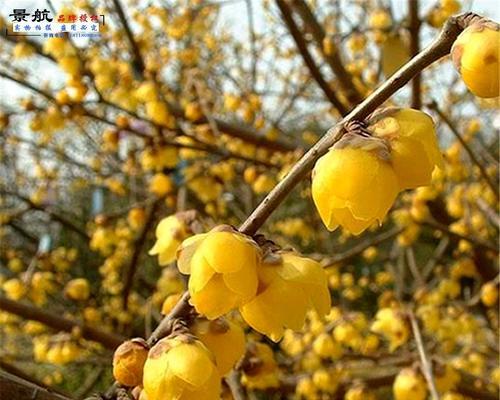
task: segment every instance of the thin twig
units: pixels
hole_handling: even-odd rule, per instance
[[[406,250],[406,254],[408,266],[410,270],[410,271],[414,277],[418,286],[424,286],[425,282],[417,266],[414,252],[413,247],[409,246]]]
[[[430,258],[426,264],[422,269],[422,276],[425,282],[426,281],[436,265],[446,250],[450,242],[449,236],[444,236],[436,247],[433,254]]]
[[[432,101],[428,106],[430,109],[435,111],[439,116],[447,125],[451,131],[457,139],[461,144],[469,156],[472,162],[477,166],[479,170],[481,175],[494,194],[498,200],[500,198],[497,184],[495,184],[488,174],[485,167],[482,164],[472,149],[464,139],[456,127],[452,122],[448,116],[441,110],[436,102]]]
[[[482,198],[478,198],[476,202],[478,207],[486,216],[495,227],[495,228],[499,229],[500,227],[500,217]]]
[[[130,264],[127,271],[123,290],[122,294],[123,308],[127,311],[129,295],[131,291],[135,273],[138,265],[140,256],[148,234],[155,220],[156,212],[163,199],[158,199],[152,204],[147,216],[145,223],[143,227],[140,235],[137,239],[134,244],[134,250],[131,259]]]
[[[246,396],[243,388],[240,382],[240,373],[234,370],[226,377],[226,382],[229,387],[234,400],[245,400]]]
[[[304,0],[293,0],[292,5],[298,12],[303,21],[305,28],[311,31],[317,46],[320,50],[330,68],[337,78],[340,86],[344,91],[348,100],[352,104],[357,104],[362,101],[363,97],[354,84],[352,76],[345,68],[337,48],[332,54],[326,54],[324,50],[323,41],[326,35],[322,27],[307,4]]]
[[[409,28],[410,36],[410,57],[413,57],[420,52],[420,30],[421,22],[419,16],[419,0],[408,0],[409,14],[410,24]],[[412,81],[412,90],[411,107],[417,109],[421,109],[421,74],[419,73],[415,75]]]
[[[113,4],[125,31],[125,33],[132,49],[133,55],[133,66],[135,71],[141,76],[142,76],[144,69],[144,62],[141,55],[140,50],[134,38],[133,34],[129,25],[123,9],[119,1],[120,0],[113,0]]]
[[[310,53],[304,40],[303,34],[299,30],[293,18],[293,16],[285,0],[276,0],[277,4],[281,12],[282,17],[287,27],[290,32],[303,59],[310,72],[328,99],[341,115],[346,115],[348,110],[335,93],[323,76],[320,70]]]
[[[349,249],[341,253],[334,256],[327,260],[325,268],[327,268],[336,264],[349,260],[357,255],[361,254],[365,250],[370,247],[378,245],[397,236],[404,228],[397,227],[367,239],[355,245]]]
[[[439,400],[438,392],[436,388],[432,370],[432,366],[427,356],[424,346],[418,322],[415,317],[412,311],[410,309],[408,313],[410,320],[411,325],[417,347],[421,361],[422,367],[422,371],[427,382],[431,396],[433,400]]]
[[[94,341],[102,344],[109,349],[114,349],[122,343],[125,339],[117,334],[106,332],[91,326],[79,322],[75,320],[71,320],[43,309],[18,302],[0,296],[0,310],[20,316],[22,318],[39,322],[56,330],[68,332],[72,332],[74,328],[80,328],[82,337],[85,339]]]

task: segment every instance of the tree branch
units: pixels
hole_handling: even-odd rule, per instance
[[[90,239],[86,232],[82,229],[77,226],[70,221],[46,207],[41,206],[36,204],[28,198],[20,194],[13,192],[0,189],[0,193],[8,195],[13,196],[28,204],[30,208],[47,213],[51,217],[56,221],[79,235],[87,241]]]
[[[133,34],[129,25],[123,9],[119,1],[120,0],[112,0],[116,11],[123,27],[128,40],[132,49],[133,55],[133,66],[138,75],[142,76],[145,68],[143,59],[141,55],[140,50],[134,38]]]
[[[137,239],[134,244],[134,250],[131,259],[130,264],[127,271],[122,295],[123,307],[124,310],[127,310],[128,306],[128,301],[134,278],[135,273],[137,269],[139,259],[149,231],[152,225],[155,220],[155,215],[159,205],[165,200],[162,198],[155,201],[151,206],[145,223],[139,237]]]
[[[83,338],[100,343],[109,349],[113,350],[126,339],[114,333],[109,333],[73,320],[66,319],[57,314],[55,314],[40,308],[7,299],[3,296],[0,296],[0,309],[19,316],[25,319],[37,321],[56,330],[70,332],[76,327],[80,328],[82,333]]]
[[[326,61],[337,78],[341,87],[345,92],[347,98],[351,104],[357,104],[363,100],[362,96],[356,88],[353,82],[352,76],[345,68],[338,52],[334,51],[331,55],[324,52],[323,41],[326,35],[323,29],[307,4],[304,0],[292,0],[293,7],[296,8],[303,21],[305,28],[311,31],[317,45],[321,51]]]
[[[0,399],[25,399],[48,400],[70,400],[70,397],[64,396],[51,391],[43,387],[37,385],[8,373],[0,370]]]
[[[479,159],[471,148],[464,139],[458,130],[452,122],[444,113],[439,107],[435,101],[432,101],[427,107],[436,112],[439,116],[446,124],[457,139],[461,144],[467,153],[471,160],[478,168],[482,177],[495,195],[498,201],[500,197],[498,189],[498,185],[494,183],[488,174],[485,168],[482,164]]]
[[[376,246],[384,242],[393,238],[403,231],[404,229],[400,227],[397,227],[392,229],[375,236],[369,238],[355,245],[349,249],[328,259],[327,264],[325,268],[329,267],[342,262],[347,261],[356,256],[362,253],[363,251],[372,246]]]
[[[339,99],[323,76],[321,72],[312,57],[303,38],[302,34],[299,30],[293,18],[291,11],[288,7],[285,0],[277,0],[276,2],[281,12],[282,17],[295,42],[298,49],[304,61],[310,72],[328,99],[339,112],[342,116],[346,115],[348,110]]]
[[[411,309],[408,313],[413,333],[421,361],[422,367],[422,371],[427,382],[431,396],[433,400],[439,400],[439,398],[435,384],[432,370],[432,366],[427,356],[424,346],[419,326],[417,321]]]
[[[419,53],[420,49],[420,30],[421,22],[419,16],[419,0],[408,0],[409,14],[410,23],[409,27],[410,37],[410,57],[413,57]],[[415,75],[412,81],[412,90],[411,107],[415,109],[421,109],[421,74],[419,73]]]

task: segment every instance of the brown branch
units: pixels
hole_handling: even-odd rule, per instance
[[[282,17],[304,61],[310,72],[328,99],[341,115],[346,115],[348,111],[346,107],[339,99],[328,83],[324,78],[320,70],[313,59],[309,51],[301,33],[298,28],[293,18],[291,11],[288,7],[285,0],[275,0],[281,12]]]
[[[25,238],[31,243],[34,245],[38,245],[39,240],[37,237],[30,233],[21,226],[17,225],[14,221],[10,221],[6,224],[9,226],[18,233]]]
[[[271,140],[265,137],[265,135],[241,124],[237,124],[225,121],[219,118],[213,117],[213,119],[217,126],[218,130],[230,136],[232,136],[257,146],[265,147],[269,149],[284,152],[296,150],[296,145],[283,140]],[[184,111],[177,105],[168,102],[168,107],[173,116],[177,118],[185,119]],[[196,125],[205,124],[209,123],[207,119],[208,118],[204,117],[192,123]]]
[[[5,400],[10,399],[25,399],[48,400],[69,400],[71,398],[51,391],[41,386],[33,384],[33,383],[6,372],[0,370],[0,398]]]
[[[415,341],[417,347],[421,362],[422,368],[421,368],[428,385],[431,396],[433,400],[440,400],[438,395],[432,370],[432,366],[429,360],[425,350],[423,341],[419,326],[414,314],[411,310],[408,313]]]
[[[436,247],[432,255],[426,264],[422,269],[422,274],[424,281],[426,281],[445,252],[450,242],[449,236],[444,236]]]
[[[171,324],[175,319],[185,317],[192,311],[192,307],[189,303],[190,296],[188,291],[186,291],[168,315],[163,318],[163,319],[148,339],[148,344],[151,348],[157,341],[166,336],[171,330]]]
[[[28,198],[20,194],[13,192],[0,189],[0,193],[7,195],[13,196],[26,203],[33,209],[44,212],[49,215],[53,219],[61,224],[79,235],[87,241],[91,240],[85,231],[74,224],[69,220],[65,218],[46,207],[41,206],[35,203]]]
[[[242,232],[251,235],[255,233],[282,201],[291,191],[309,172],[313,167],[316,161],[334,144],[342,137],[344,124],[354,120],[362,120],[374,111],[417,74],[431,64],[449,53],[453,43],[465,25],[464,20],[471,15],[465,13],[464,15],[450,18],[439,35],[430,45],[401,68],[336,125],[329,130],[294,166],[289,172],[287,176],[277,184],[242,225],[240,228]]]
[[[476,202],[478,207],[486,216],[495,227],[495,228],[499,229],[500,227],[500,218],[498,214],[481,198],[477,198],[479,199]]]
[[[226,382],[231,392],[233,399],[234,400],[245,400],[247,397],[241,384],[240,379],[241,379],[240,374],[238,371],[233,370],[225,379]]]
[[[421,22],[419,16],[419,0],[408,0],[409,14],[410,26],[409,24],[410,40],[410,57],[413,57],[419,53],[420,49],[420,32]],[[419,73],[415,75],[412,81],[412,90],[411,107],[415,109],[420,109],[422,105],[421,102],[421,74]]]
[[[422,224],[420,225],[428,226],[432,228],[436,229],[446,234],[451,238],[458,240],[465,240],[471,243],[477,247],[494,252],[494,254],[498,254],[499,250],[496,246],[492,244],[470,236],[464,235],[451,231],[448,226],[440,223],[434,220],[429,219],[421,222],[416,222]]]
[[[124,30],[133,52],[133,60],[132,64],[136,72],[142,77],[145,66],[141,55],[140,50],[134,38],[133,34],[129,25],[127,21],[127,18],[121,5],[119,0],[113,0],[114,6]]]
[[[464,139],[456,127],[448,117],[444,113],[439,107],[435,101],[432,101],[427,107],[436,112],[439,116],[446,124],[457,139],[461,144],[467,153],[473,163],[477,166],[479,170],[481,175],[496,197],[498,201],[500,198],[499,196],[498,185],[494,183],[484,167],[472,149]]]
[[[155,215],[157,210],[160,205],[164,200],[162,198],[155,201],[151,206],[143,228],[140,235],[137,239],[134,244],[134,249],[129,266],[127,271],[122,295],[123,307],[124,310],[127,310],[128,306],[128,301],[134,279],[135,273],[137,269],[139,259],[148,234],[155,220]]]
[[[369,247],[378,245],[384,242],[393,238],[403,231],[403,228],[397,227],[392,229],[375,236],[369,238],[355,245],[349,249],[328,259],[327,264],[325,268],[347,261],[356,256],[360,254]]]
[[[33,384],[41,387],[47,390],[55,392],[63,396],[67,396],[67,393],[59,389],[45,384],[41,381],[37,379],[30,374],[27,373],[16,366],[0,358],[0,369],[8,373]]]
[[[297,10],[303,21],[305,28],[311,31],[315,41],[332,71],[337,77],[341,88],[345,91],[347,99],[349,100],[351,104],[357,104],[362,101],[363,98],[356,88],[353,82],[352,76],[345,68],[338,52],[336,50],[331,54],[326,54],[324,51],[323,41],[326,35],[323,29],[307,4],[304,0],[293,0],[292,3],[293,7]]]
[[[423,278],[417,265],[414,251],[412,246],[411,246],[406,249],[406,254],[407,264],[409,268],[410,271],[415,279],[415,284],[416,282],[417,286],[423,287],[425,284],[425,282]]]
[[[0,309],[9,313],[17,315],[25,319],[37,321],[54,329],[60,331],[71,332],[75,328],[80,328],[82,336],[85,339],[97,342],[112,350],[122,343],[126,339],[116,334],[107,332],[101,330],[84,324],[77,321],[64,318],[59,315],[37,307],[10,300],[0,295]]]

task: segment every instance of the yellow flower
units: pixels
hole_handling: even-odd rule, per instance
[[[363,137],[359,135],[347,134],[330,149],[328,153],[318,160],[313,171],[312,188],[313,199],[323,222],[329,230],[333,231],[340,225],[349,232],[358,235],[370,226],[376,221],[380,222],[391,207],[398,193],[398,184],[396,176],[389,159],[389,153],[386,144],[381,139]]]
[[[153,100],[146,103],[146,111],[147,117],[157,124],[160,125],[165,126],[169,128],[173,128],[175,124],[175,120],[173,116],[169,112],[168,108],[166,104],[160,101]]]
[[[408,325],[400,311],[389,308],[383,308],[378,311],[376,315],[375,320],[370,328],[374,332],[382,335],[389,340],[390,350],[391,352],[408,341],[410,332]]]
[[[272,349],[264,343],[254,342],[249,346],[248,351],[251,358],[257,362],[249,368],[243,370],[241,383],[249,389],[258,389],[263,390],[269,388],[274,388],[279,387],[280,383],[279,378],[279,369],[274,357]]]
[[[368,389],[361,385],[357,385],[357,386],[352,387],[345,393],[344,400],[376,400],[376,397],[374,393],[369,391]]]
[[[313,351],[318,355],[323,358],[328,358],[337,359],[341,357],[343,352],[342,347],[339,343],[333,340],[332,336],[325,332],[323,332],[317,336],[313,343]]]
[[[177,215],[172,215],[161,220],[156,229],[156,236],[157,240],[153,248],[149,251],[149,255],[158,255],[159,264],[162,266],[169,264],[175,260],[177,250],[182,241],[188,236],[187,228],[184,222],[177,217]]]
[[[436,388],[439,393],[444,393],[453,390],[460,381],[461,378],[459,373],[454,368],[452,365],[446,364],[448,365],[438,365],[435,369],[434,376],[435,380]]]
[[[141,166],[145,171],[152,170],[160,171],[165,168],[173,168],[177,165],[178,161],[178,152],[176,148],[171,146],[161,146],[163,147],[152,148],[148,148],[143,151],[140,156],[140,160]]]
[[[387,29],[391,26],[392,21],[391,20],[390,14],[384,9],[375,9],[371,14],[369,20],[369,26],[374,29],[386,30]]]
[[[143,370],[148,354],[148,349],[147,345],[143,339],[137,338],[123,342],[115,351],[113,359],[113,376],[120,384],[131,387],[142,384]]]
[[[138,230],[144,226],[145,220],[146,215],[144,209],[140,207],[134,207],[128,212],[127,217],[127,221],[130,227],[134,230]]]
[[[376,136],[387,140],[390,146],[392,164],[399,182],[400,190],[409,189],[430,184],[435,166],[443,168],[443,162],[438,146],[435,127],[432,118],[421,111],[410,109],[400,109],[393,108],[382,110],[371,118],[369,129]]]
[[[14,47],[13,51],[13,55],[14,59],[19,59],[29,57],[35,53],[35,49],[29,44],[25,42],[18,42]]]
[[[297,330],[301,329],[305,320],[306,312],[310,309],[315,309],[320,316],[326,315],[330,308],[330,295],[328,289],[326,276],[320,265],[314,261],[297,255],[291,252],[280,253],[281,260],[273,263],[265,263],[260,266],[258,271],[259,277],[259,288],[256,297],[241,307],[240,312],[247,323],[254,329],[268,336],[274,341],[278,341],[283,335],[285,327]]]
[[[166,195],[173,189],[173,185],[172,181],[169,176],[162,173],[156,173],[151,179],[149,187],[150,192],[151,192],[159,197],[162,197]]]
[[[166,297],[162,304],[161,310],[161,314],[164,315],[168,315],[179,301],[182,296],[182,293],[173,293],[175,294],[171,294]]]
[[[149,352],[143,371],[143,386],[148,400],[164,400],[168,399],[185,400],[219,400],[221,386],[219,374],[212,355],[208,349],[199,341],[183,336],[172,338],[165,338],[159,341]]]
[[[78,278],[71,280],[66,284],[64,292],[67,297],[73,300],[77,300],[82,301],[88,299],[90,292],[90,288],[89,283],[86,279],[82,278]]]
[[[466,28],[458,37],[454,43],[451,51],[452,59],[462,78],[465,84],[474,95],[484,98],[493,98],[499,96],[500,86],[499,78],[500,66],[499,55],[500,31],[500,26],[494,22],[490,21],[480,21]]]
[[[393,384],[393,392],[395,400],[425,400],[427,397],[427,392],[425,380],[423,378],[418,372],[410,368],[405,368],[399,372]]]
[[[381,46],[381,58],[382,70],[386,78],[391,76],[402,66],[409,60],[409,49],[408,40],[403,36],[399,34],[390,34]]]
[[[191,102],[185,105],[185,117],[191,121],[196,121],[202,118],[203,114],[201,106],[196,102]]]
[[[250,238],[236,231],[231,227],[223,225],[215,228],[209,233],[196,235],[184,241],[178,251],[178,267],[181,273],[190,275],[188,287],[191,297],[190,302],[199,313],[203,314],[209,319],[214,319],[226,313],[252,299],[257,291],[257,267],[260,261],[260,251],[256,243]]]
[[[482,286],[481,291],[481,300],[484,305],[488,307],[497,306],[498,304],[498,296],[499,298],[497,285],[493,282],[487,282]]]
[[[111,252],[116,239],[115,233],[110,229],[105,227],[99,226],[92,235],[91,240],[89,245],[90,249],[94,251],[98,251],[104,255],[108,255]]]
[[[215,358],[217,368],[221,376],[227,374],[243,355],[245,351],[245,336],[242,328],[233,322],[226,319],[221,318],[213,321],[201,320],[197,319],[191,330],[200,340],[213,354]]]
[[[10,299],[15,301],[19,300],[24,296],[26,292],[26,288],[24,284],[17,278],[13,278],[8,280],[3,283],[2,288],[4,290],[6,297]]]

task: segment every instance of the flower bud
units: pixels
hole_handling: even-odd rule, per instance
[[[148,347],[145,341],[139,337],[131,340],[126,341],[119,346],[115,351],[113,359],[113,377],[121,384],[127,386],[136,386],[142,383],[143,371],[144,366],[148,353]]]

